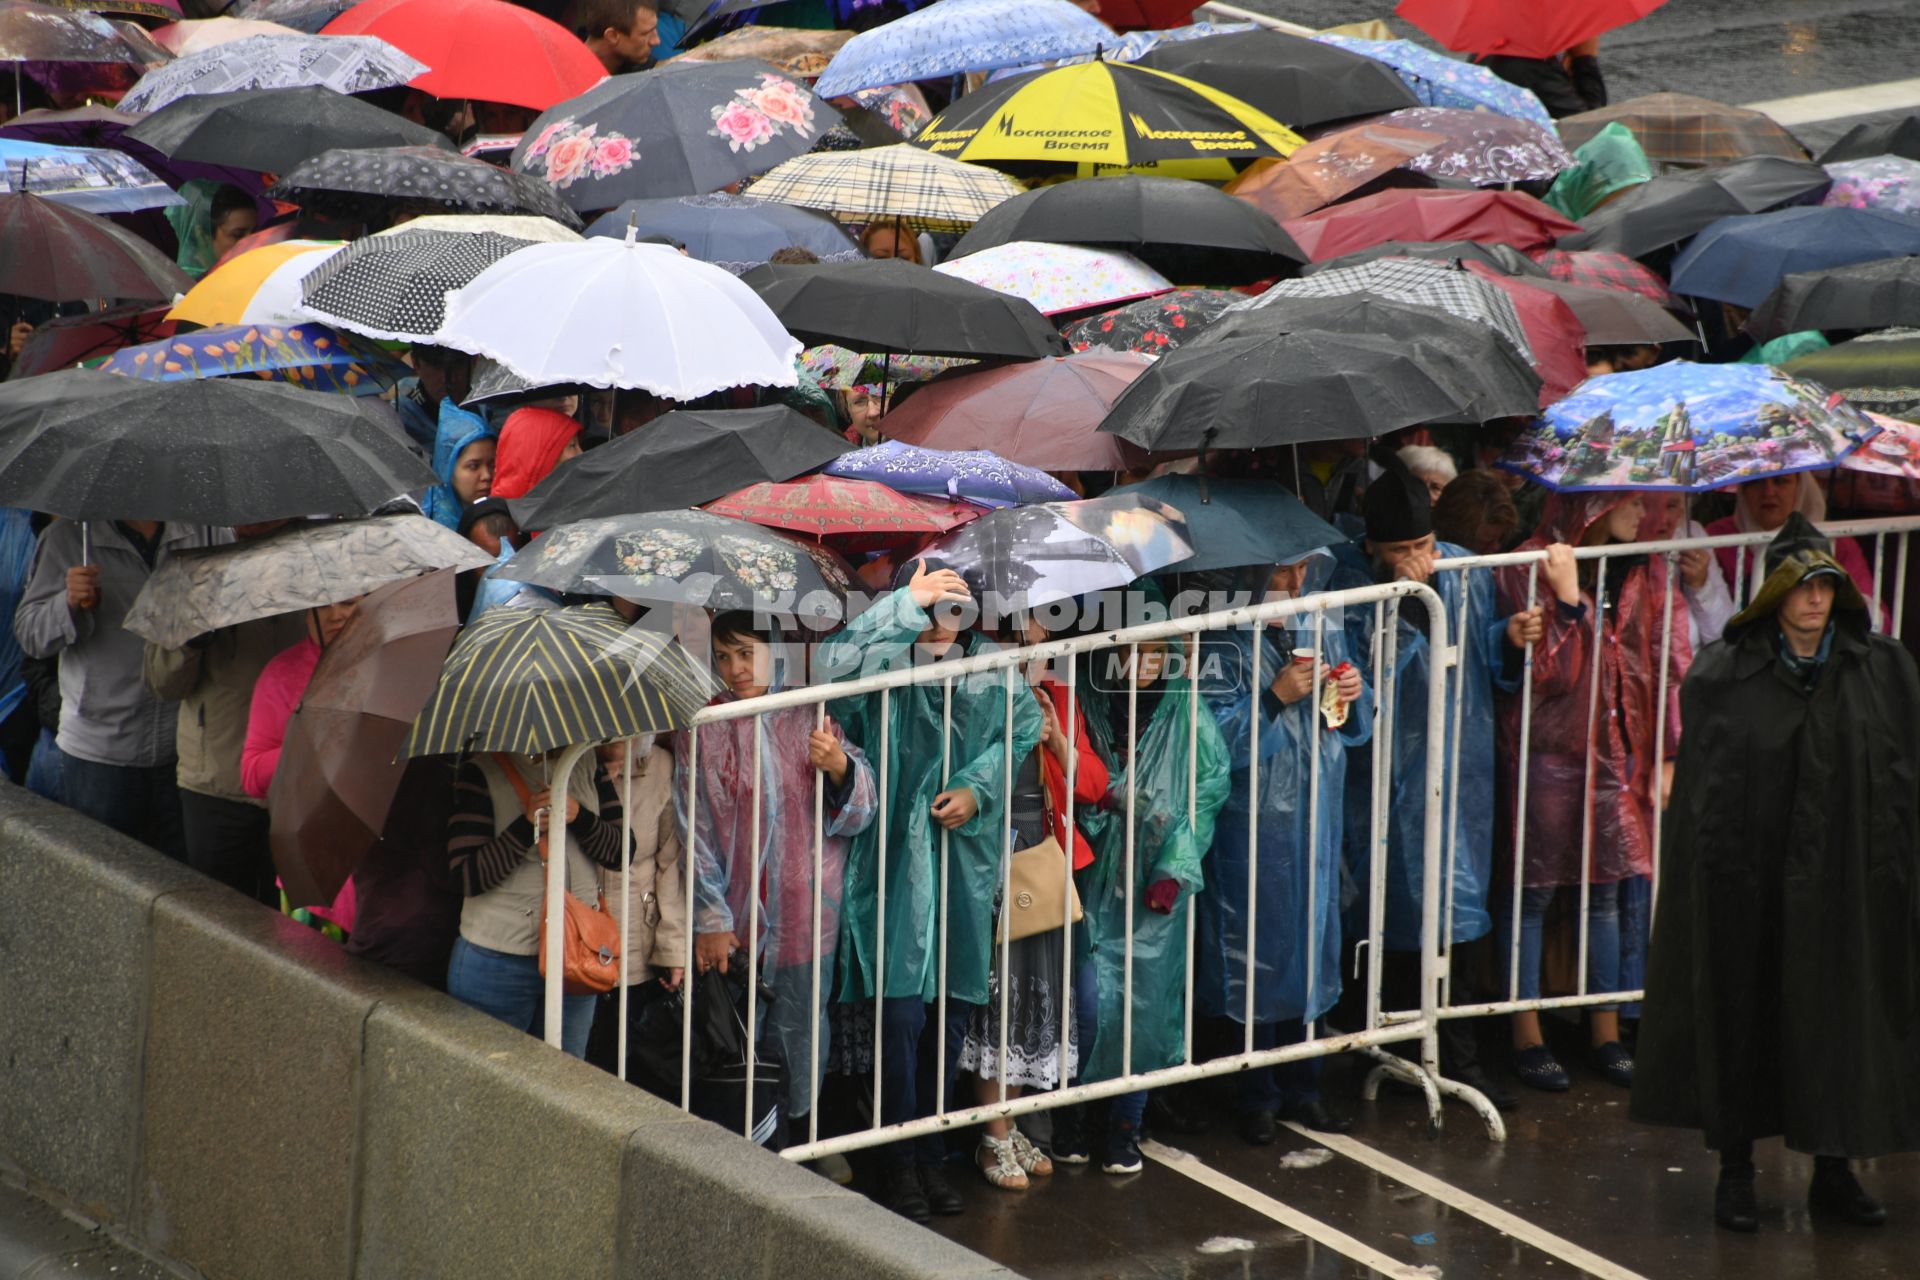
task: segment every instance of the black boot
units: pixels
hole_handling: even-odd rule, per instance
[[[886,1208],[914,1222],[924,1224],[931,1220],[931,1210],[916,1167],[909,1162],[894,1165],[886,1170],[882,1202]]]
[[[1723,1153],[1715,1197],[1714,1216],[1716,1223],[1725,1230],[1743,1233],[1754,1233],[1759,1229],[1754,1185],[1755,1169],[1748,1155],[1730,1156]]]
[[[1884,1207],[1861,1187],[1844,1157],[1815,1157],[1815,1170],[1810,1184],[1808,1200],[1811,1209],[1830,1213],[1849,1223],[1862,1226],[1880,1226],[1885,1224],[1887,1216]]]

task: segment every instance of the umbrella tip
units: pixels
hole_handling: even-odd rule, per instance
[[[630,245],[637,243],[637,212],[630,212],[628,224],[626,229],[625,242]]]

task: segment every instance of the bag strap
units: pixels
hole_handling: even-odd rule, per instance
[[[531,800],[531,790],[513,761],[503,753],[490,753],[491,758],[512,785],[524,809]],[[535,853],[543,863],[547,860],[547,847],[536,822],[533,844]],[[551,814],[549,809],[549,826]]]

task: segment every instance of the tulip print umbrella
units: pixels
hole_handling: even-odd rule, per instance
[[[284,327],[257,325],[217,326],[116,351],[100,366],[102,371],[157,383],[195,379],[244,377],[283,382],[303,389],[352,396],[378,396],[409,374],[405,365],[376,349],[351,346],[324,325],[316,323]]]

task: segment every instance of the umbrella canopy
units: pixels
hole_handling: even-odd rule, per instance
[[[537,386],[573,383],[596,388],[638,388],[669,399],[690,400],[736,386],[795,386],[794,362],[802,348],[763,301],[729,272],[659,245],[635,243],[631,231],[626,241],[595,238],[578,243],[533,245],[501,259],[450,298],[438,343],[493,358]]]
[[[121,213],[185,203],[181,198],[154,173],[130,155],[113,150],[51,145],[0,137],[0,193],[31,192],[56,203],[98,214]]]
[[[128,300],[165,300],[187,289],[192,282],[172,261],[134,233],[98,215],[56,203],[31,193],[0,195],[0,292],[54,301],[109,298]]]
[[[485,567],[493,561],[473,543],[422,515],[407,514],[292,526],[261,538],[170,556],[148,580],[126,615],[126,629],[164,648],[180,648],[200,635],[258,619],[306,610],[364,594],[387,584],[446,569],[462,571]]]
[[[1824,388],[1763,365],[1705,365],[1676,361],[1645,370],[1596,377],[1546,412],[1505,454],[1498,465],[1558,490],[1659,489],[1699,492],[1763,476],[1829,468],[1877,430],[1864,414]]]
[[[240,167],[284,174],[329,150],[399,147],[435,148],[453,155],[451,142],[445,135],[328,88],[258,88],[195,94],[180,98],[127,130],[126,137],[175,159]]]
[[[428,231],[473,234],[493,233],[510,238],[535,243],[578,243],[583,237],[579,232],[544,216],[501,214],[437,214],[417,217],[375,233],[374,238]]]
[[[1906,328],[1871,333],[1789,360],[1782,368],[1786,373],[1841,391],[1850,403],[1881,413],[1908,417],[1920,410],[1920,329]]]
[[[1834,182],[1821,202],[1825,205],[1876,209],[1905,214],[1920,214],[1920,160],[1885,155],[1870,158],[1826,164],[1825,169]]]
[[[307,393],[287,385],[236,378],[150,383],[89,370],[68,370],[0,386],[0,502],[79,519],[142,519],[217,525],[256,523],[308,514],[365,515],[400,494],[436,484],[436,477],[412,452],[387,406],[352,398]]]
[[[1516,191],[1440,191],[1390,190],[1284,222],[1283,226],[1315,262],[1392,240],[1464,240],[1508,244],[1522,250],[1550,245],[1558,237],[1579,228],[1536,199]]]
[[[500,259],[529,246],[530,242],[490,232],[416,231],[405,223],[401,234],[366,238],[347,245],[304,276],[301,286],[301,306],[309,315],[348,330],[380,340],[414,342],[429,340],[443,325],[448,294],[467,285]]]
[[[1028,301],[896,258],[836,264],[761,266],[741,276],[741,282],[755,290],[787,329],[811,342],[837,342],[865,351],[1027,359],[1065,352],[1064,341]]]
[[[966,161],[1044,161],[1125,166],[1231,157],[1286,156],[1305,141],[1284,125],[1238,99],[1193,80],[1142,67],[1095,61],[1028,73],[993,82],[955,101],[912,139],[913,144]]]
[[[1578,147],[1611,122],[1623,123],[1634,133],[1648,158],[1657,165],[1675,168],[1705,167],[1753,156],[1778,156],[1802,161],[1808,157],[1804,148],[1783,127],[1761,112],[1684,94],[1665,92],[1645,95],[1560,119],[1555,126],[1567,147]]]
[[[353,617],[322,653],[294,715],[289,719],[268,799],[272,851],[283,889],[291,906],[330,905],[364,857],[381,838],[407,766],[395,760],[414,721],[429,698],[460,627],[453,578],[448,572],[383,585],[358,603]]]
[[[1549,249],[1536,251],[1530,256],[1551,278],[1585,286],[1637,293],[1667,306],[1672,300],[1665,280],[1645,265],[1619,253],[1596,251],[1575,251]]]
[[[513,170],[543,178],[576,210],[607,209],[626,200],[705,194],[763,172],[804,153],[837,118],[837,113],[802,83],[761,62],[688,63],[676,60],[646,72],[609,78],[587,92],[552,107],[531,125],[512,155]]]
[[[748,24],[733,29],[680,55],[680,60],[712,62],[745,59],[764,61],[791,75],[816,77],[823,73],[833,56],[853,38],[855,33],[849,30],[815,30]]]
[[[783,404],[752,409],[711,411],[675,410],[607,444],[560,463],[528,494],[510,501],[515,522],[525,529],[546,529],[587,519],[697,506],[729,493],[746,483],[785,481],[825,465],[852,448],[844,439]]]
[[[1578,44],[1641,19],[1666,0],[1589,0],[1577,5],[1540,5],[1534,0],[1400,0],[1394,12],[1453,51],[1527,58],[1554,58]]]
[[[1273,218],[1202,183],[1173,178],[1121,174],[1095,182],[1066,182],[1043,187],[1008,200],[985,214],[947,255],[947,263],[1018,240],[1125,248],[1147,263],[1184,280],[1198,279],[1191,267],[1222,280],[1246,280],[1266,274],[1305,257]],[[1286,167],[1298,163],[1299,151]]]
[[[1369,123],[1441,135],[1444,144],[1425,151],[1408,162],[1407,168],[1434,178],[1467,181],[1477,186],[1501,186],[1512,183],[1549,180],[1575,162],[1553,131],[1535,123],[1483,111],[1421,106],[1395,111]]]
[[[1530,337],[1509,297],[1487,280],[1446,263],[1407,258],[1379,258],[1351,268],[1321,271],[1302,279],[1280,282],[1254,299],[1239,304],[1241,310],[1256,310],[1289,304],[1292,300],[1368,294],[1407,304],[1434,308],[1489,328],[1503,336],[1519,354],[1532,360],[1534,354]]]
[[[1822,168],[1809,162],[1773,156],[1760,156],[1695,170],[1680,171],[1655,178],[1626,192],[1581,220],[1581,230],[1561,238],[1559,247],[1570,250],[1598,250],[1639,257],[1682,242],[1721,217],[1762,212],[1785,205],[1814,202],[1826,191],[1833,180]]]
[[[1823,165],[1888,155],[1920,160],[1920,115],[1908,114],[1892,119],[1859,124],[1852,127],[1819,156],[1819,162]]]
[[[1073,352],[1096,350],[1161,354],[1198,335],[1209,323],[1245,299],[1242,295],[1224,290],[1178,289],[1077,321],[1061,330]]]
[[[1284,161],[1258,160],[1225,186],[1224,190],[1279,220],[1299,217],[1337,202],[1444,142],[1440,135],[1368,123],[1333,132],[1303,146]]]
[[[69,368],[132,345],[154,341],[173,335],[176,323],[165,318],[167,308],[138,304],[131,306],[73,316],[57,317],[36,327],[20,355],[13,360],[10,377],[21,379],[63,368]]]
[[[1165,566],[1166,572],[1201,572],[1207,570],[1292,563],[1313,550],[1349,540],[1348,536],[1316,515],[1294,495],[1270,481],[1170,474],[1108,490],[1108,497],[1136,494],[1180,511],[1195,551],[1191,557]]]
[[[1920,325],[1920,256],[1872,260],[1831,269],[1788,274],[1755,310],[1744,327],[1762,341],[1800,330],[1867,330]]]
[[[823,470],[829,475],[876,481],[902,492],[957,498],[994,508],[1075,498],[1074,492],[1042,470],[1012,462],[986,450],[950,451],[927,449],[895,441],[887,441],[842,455]]]
[[[1157,45],[1139,59],[1139,65],[1193,79],[1241,99],[1271,117],[1299,128],[1341,119],[1379,114],[1420,103],[1414,93],[1392,70],[1376,60],[1317,41],[1274,30],[1258,29]]]
[[[61,62],[143,64],[146,59],[110,21],[92,13],[54,7],[25,0],[0,0],[0,62]]]
[[[304,279],[342,249],[338,243],[301,240],[290,240],[248,251],[222,263],[196,282],[167,314],[168,319],[206,326],[252,324],[283,326],[299,323],[307,317],[300,302]]]
[[[374,148],[328,150],[293,167],[268,194],[306,205],[315,195],[342,194],[439,204],[451,211],[534,214],[551,218],[569,227],[580,227],[580,220],[544,182],[436,147],[391,146]]]
[[[565,28],[534,11],[499,0],[370,0],[355,5],[326,25],[325,35],[376,35],[432,69],[411,81],[422,92],[444,99],[473,99],[506,103],[542,111],[589,89],[605,76],[605,68],[586,46]]]
[[[898,353],[857,352],[835,344],[823,344],[805,349],[799,361],[800,370],[825,389],[844,390],[858,385],[897,384],[928,381],[952,369],[971,366],[979,362],[962,358],[917,355]]]
[[[255,35],[208,48],[147,72],[119,104],[121,110],[132,113],[152,113],[184,96],[245,90],[317,86],[343,94],[367,92],[406,84],[429,68],[374,36],[321,37],[290,32],[276,35]]]
[[[1541,408],[1565,395],[1586,378],[1587,370],[1584,353],[1589,340],[1573,308],[1550,291],[1533,288],[1529,280],[1512,277],[1477,263],[1464,268],[1506,294],[1514,306],[1528,337],[1532,365],[1542,378]]]
[[[836,55],[815,86],[822,97],[836,97],[861,89],[947,77],[958,73],[1021,66],[1093,52],[1118,40],[1107,26],[1068,0],[942,0],[853,37]]]
[[[206,19],[192,19],[176,22],[154,29],[151,34],[156,43],[176,57],[182,57],[237,40],[263,35],[302,34],[293,28],[276,23],[233,17],[218,17]]]
[[[948,374],[925,387],[884,418],[880,427],[890,439],[934,449],[983,447],[1009,460],[1046,471],[1131,469],[1145,462],[1144,455],[1117,437],[1096,431],[1118,396],[1152,364],[1145,355],[1103,353],[1053,358]]]
[[[1408,85],[1422,105],[1487,111],[1551,128],[1555,122],[1534,93],[1502,79],[1486,67],[1442,54],[1408,40],[1374,40],[1323,32],[1310,37],[1319,42],[1367,57],[1389,67]]]
[[[126,135],[142,119],[107,107],[90,105],[63,111],[40,109],[26,111],[0,126],[0,136],[59,145],[113,150],[132,157],[174,188],[194,178],[207,178],[239,187],[256,196],[256,205],[270,207],[258,196],[265,186],[259,172],[171,157]]]
[[[1020,183],[992,169],[935,155],[910,144],[902,143],[864,150],[818,152],[794,158],[772,169],[751,186],[748,193],[761,199],[824,211],[855,222],[885,220],[928,229],[965,229],[1000,203],[1026,190]]]
[[[1881,430],[1868,441],[1841,460],[1840,469],[1873,475],[1895,477],[1910,483],[1920,482],[1920,424],[1868,411],[1866,416]]]
[[[353,396],[378,396],[409,374],[405,365],[379,351],[353,348],[323,324],[305,324],[285,328],[257,325],[214,326],[175,338],[166,338],[116,351],[100,368],[105,372],[158,383],[200,378],[247,377],[287,383],[304,389]]]
[[[548,530],[497,571],[497,576],[567,593],[610,595],[638,601],[686,603],[717,610],[753,609],[795,618],[815,627],[843,621],[845,596],[852,586],[851,569],[832,551],[742,521],[702,511],[677,510],[594,519]]]
[[[1360,265],[1385,257],[1413,258],[1444,263],[1478,262],[1504,275],[1543,278],[1548,274],[1545,268],[1510,245],[1455,240],[1451,241],[1391,241],[1303,267],[1301,275],[1309,276]]]
[[[718,690],[709,672],[672,637],[631,626],[607,605],[595,604],[552,610],[495,606],[462,631],[443,667],[436,687],[405,738],[403,757],[485,751],[538,754],[573,744],[607,742],[682,729]]]
[[[932,271],[1029,301],[1043,316],[1119,303],[1172,290],[1173,283],[1130,254],[1114,250],[1030,241],[1014,241],[940,264]]]
[[[754,197],[717,193],[628,201],[595,220],[587,229],[588,236],[623,237],[631,224],[639,236],[666,236],[684,245],[690,255],[738,274],[762,264],[783,247],[805,248],[824,261],[851,261],[865,256],[851,235],[830,217],[815,212]]]
[[[1673,292],[1754,308],[1788,275],[1903,255],[1920,254],[1920,219],[1877,211],[1846,208],[1805,207],[1764,214],[1724,218],[1706,227],[1674,261],[1670,279]]]
[[[1515,284],[1555,295],[1569,307],[1583,331],[1588,346],[1656,344],[1697,340],[1694,331],[1681,324],[1668,309],[1635,292],[1571,284],[1557,279],[1535,277],[1516,280]]]
[[[1181,512],[1150,497],[1133,493],[1087,500],[1046,503],[995,510],[929,544],[920,555],[959,572],[980,604],[989,625],[1016,614],[1092,592],[1123,586],[1191,556],[1194,550]]]
[[[821,539],[830,537],[864,545],[903,541],[917,542],[947,532],[981,516],[987,509],[958,499],[901,493],[882,483],[814,473],[784,482],[758,482],[704,505],[708,512]]]

